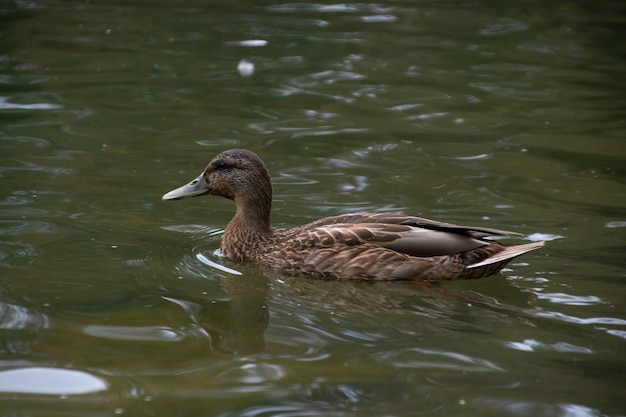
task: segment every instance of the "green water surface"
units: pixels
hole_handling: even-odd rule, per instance
[[[626,415],[626,276],[624,268],[626,213],[626,87],[623,33],[626,7],[615,1],[492,2],[398,1],[332,3],[175,1],[177,2],[49,1],[3,1],[0,11],[0,416],[522,416],[589,417]],[[546,247],[517,259],[497,276],[430,287],[409,283],[334,282],[264,271],[216,257],[221,233],[234,211],[232,202],[214,197],[162,203],[160,195],[195,178],[216,153],[234,147],[252,149],[264,159],[274,178],[274,224],[292,227],[324,216],[357,211],[403,212],[449,222],[514,230],[525,236],[510,243],[547,239]],[[243,273],[238,277],[202,262],[202,257]],[[242,59],[255,65],[251,75],[237,72]]]

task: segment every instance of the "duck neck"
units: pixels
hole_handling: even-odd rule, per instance
[[[267,236],[271,234],[271,225],[270,221],[271,205],[271,196],[269,200],[257,197],[251,200],[241,199],[236,199],[236,214],[229,224],[229,226],[236,226],[242,232],[252,234],[258,236]]]

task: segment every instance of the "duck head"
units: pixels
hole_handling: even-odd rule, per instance
[[[162,200],[177,200],[189,197],[194,197],[208,194],[224,197],[235,201],[242,200],[255,200],[259,202],[267,199],[268,194],[271,202],[272,187],[269,172],[260,158],[254,153],[248,150],[240,149],[235,149],[220,153],[212,160],[201,174],[189,183],[173,190],[163,195]]]
[[[236,205],[236,214],[234,224],[243,223],[256,228],[269,230],[269,226],[272,197],[272,186],[269,172],[262,160],[252,151],[241,149],[235,149],[223,152],[216,156],[199,176],[190,182],[163,195],[161,200],[178,200],[183,198],[200,196],[209,194],[223,197],[233,200]]]

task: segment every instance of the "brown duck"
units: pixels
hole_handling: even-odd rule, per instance
[[[190,183],[164,194],[162,200],[173,200],[209,194],[225,197],[235,202],[236,214],[226,227],[221,242],[221,253],[235,261],[248,261],[259,265],[292,273],[303,273],[322,277],[344,279],[438,281],[442,280],[479,278],[497,273],[513,258],[543,246],[544,242],[536,242],[513,246],[506,246],[488,238],[494,236],[520,234],[491,228],[461,226],[393,213],[354,213],[325,218],[302,226],[291,228],[277,228],[270,225],[270,215],[272,200],[272,186],[268,169],[256,154],[248,150],[234,149],[218,154],[200,175]]]

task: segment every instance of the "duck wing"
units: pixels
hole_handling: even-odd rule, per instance
[[[489,228],[461,226],[453,224],[434,221],[418,217],[399,215],[391,213],[359,213],[337,216],[323,219],[305,226],[312,243],[316,246],[326,247],[338,244],[352,246],[367,244],[379,246],[412,256],[424,257],[456,254],[488,245],[490,241],[483,239],[490,236],[518,234],[513,232]]]

